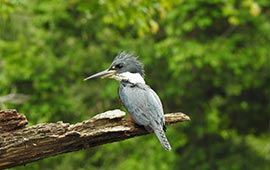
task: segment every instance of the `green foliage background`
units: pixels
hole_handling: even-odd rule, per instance
[[[150,135],[49,158],[14,169],[99,169],[152,170],[159,169],[206,170],[210,169],[225,170],[257,170],[269,169],[270,159],[270,116],[269,112],[270,80],[270,29],[269,16],[270,2],[263,0],[226,1],[222,0],[205,1],[201,0],[158,0],[154,1],[134,0],[97,1],[75,0],[0,0],[0,96],[11,94],[23,94],[28,96],[28,100],[20,103],[0,99],[1,109],[10,108],[25,114],[31,124],[61,121],[73,123],[89,118],[98,113],[117,108],[122,108],[118,102],[117,91],[118,83],[110,80],[83,82],[83,78],[106,68],[118,52],[123,51],[134,52],[145,65],[147,82],[157,92],[163,101],[165,112],[182,111],[191,117],[192,121],[168,127],[167,135],[173,148],[171,152],[164,151],[154,136]]]

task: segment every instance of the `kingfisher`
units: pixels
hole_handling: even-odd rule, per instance
[[[161,144],[165,150],[171,150],[171,147],[167,138],[165,134],[166,129],[165,125],[165,121],[163,107],[160,99],[156,93],[145,83],[144,76],[145,76],[143,64],[132,54],[124,52],[120,52],[114,59],[112,63],[108,69],[92,75],[84,79],[85,80],[95,79],[100,78],[111,78],[116,80],[120,82],[120,85],[118,89],[119,98],[131,117],[132,121],[141,126],[144,126],[146,130],[150,132],[154,132],[158,139]]]

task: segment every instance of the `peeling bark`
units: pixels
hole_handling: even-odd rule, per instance
[[[99,114],[88,120],[74,124],[60,122],[54,123],[44,123],[28,127],[24,127],[27,122],[25,116],[19,114],[14,110],[5,110],[0,112],[0,169],[14,167],[14,166],[23,165],[51,156],[74,151],[88,148],[107,143],[123,140],[137,136],[143,135],[149,133],[142,127],[137,126],[131,122],[124,119],[125,115],[125,112],[118,110],[109,111]],[[165,114],[166,124],[170,124],[190,120],[188,116],[182,113],[171,113],[169,114]],[[14,115],[6,117],[2,115]],[[12,123],[7,123],[9,119]],[[5,125],[10,125],[10,129],[9,127]],[[14,117],[11,120],[10,117]]]

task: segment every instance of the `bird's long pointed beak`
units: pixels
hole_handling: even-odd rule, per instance
[[[110,77],[116,74],[116,71],[114,70],[106,70],[102,71],[93,75],[90,76],[84,79],[84,81],[92,79],[103,78]]]

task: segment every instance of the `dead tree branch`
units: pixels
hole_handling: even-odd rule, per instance
[[[144,128],[136,126],[131,122],[125,119],[125,112],[118,110],[109,111],[99,114],[88,120],[74,124],[60,122],[54,123],[44,123],[28,127],[24,127],[27,122],[26,117],[13,110],[4,110],[0,112],[0,169],[8,168],[29,163],[51,156],[60,154],[79,150],[117,141],[123,140],[137,136],[143,135],[148,133]],[[188,116],[182,113],[171,113],[169,114],[165,114],[166,124],[170,124],[190,120]],[[9,117],[5,117],[5,115],[9,115]]]

